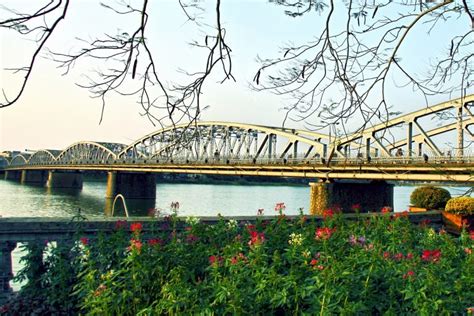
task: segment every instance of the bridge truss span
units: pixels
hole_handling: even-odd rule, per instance
[[[162,161],[180,160],[187,161],[206,161],[220,159],[240,159],[254,161],[258,159],[286,159],[323,157],[326,152],[327,144],[323,141],[327,140],[327,135],[291,129],[287,129],[239,123],[219,122],[200,122],[189,125],[179,125],[163,129],[148,135],[136,141],[118,154],[118,160],[125,161],[143,159]]]
[[[116,143],[87,142],[86,142],[78,142],[68,147],[58,155],[54,161],[54,164],[101,164],[112,163],[116,158],[116,154],[126,147],[125,145]]]

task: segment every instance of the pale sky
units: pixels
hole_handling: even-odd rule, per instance
[[[103,121],[99,126],[101,100],[89,98],[89,92],[78,87],[75,82],[85,82],[81,76],[95,66],[87,63],[78,63],[69,76],[61,76],[62,70],[49,60],[39,58],[26,90],[19,102],[5,109],[0,109],[0,150],[49,149],[63,149],[75,142],[84,140],[128,143],[157,129],[144,117],[140,115],[140,108],[135,99],[118,96],[109,97]],[[258,68],[255,57],[278,57],[279,48],[289,41],[301,43],[311,40],[318,34],[321,21],[317,13],[298,19],[285,16],[283,8],[272,5],[265,0],[224,0],[222,6],[222,19],[227,31],[227,41],[232,50],[234,74],[237,83],[228,82],[222,85],[216,83],[218,76],[204,87],[203,103],[211,107],[202,116],[203,120],[233,121],[278,126],[283,121],[284,112],[280,110],[285,104],[285,98],[270,94],[251,91],[248,87]],[[179,68],[198,70],[204,63],[204,56],[186,44],[193,39],[202,42],[205,33],[197,30],[193,23],[187,21],[176,1],[150,1],[152,10],[148,36],[158,63],[159,70],[170,83],[183,78],[175,71]],[[72,1],[67,17],[55,32],[48,45],[53,50],[65,52],[73,51],[80,45],[75,38],[95,38],[106,32],[114,34],[121,30],[127,30],[129,21],[101,8],[98,0]],[[430,64],[426,56],[440,49],[445,49],[450,44],[435,40],[462,27],[459,21],[454,21],[435,29],[430,36],[423,34],[409,37],[399,53],[411,55],[412,67],[422,67]],[[16,32],[0,29],[0,65],[1,69],[23,65],[34,47],[31,42],[19,40]],[[390,93],[397,110],[407,113],[422,108],[424,104],[418,93],[392,89]],[[0,85],[8,95],[13,95],[19,85],[18,77],[7,71],[1,70]],[[1,0],[6,7],[15,5],[19,10],[37,5],[38,0]],[[212,1],[201,21],[214,25]],[[0,10],[0,21],[6,17],[5,12]],[[290,124],[303,129],[303,125]],[[209,34],[213,31],[207,28]],[[446,99],[434,100],[440,102]]]

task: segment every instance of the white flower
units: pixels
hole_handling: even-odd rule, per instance
[[[193,226],[199,223],[200,221],[200,219],[196,217],[190,216],[185,219],[185,222],[191,226]]]
[[[227,222],[227,226],[229,229],[233,229],[237,227],[238,224],[236,220],[234,219],[232,219]]]
[[[303,237],[302,234],[292,233],[290,235],[289,244],[292,245],[297,246],[301,245],[303,241]]]

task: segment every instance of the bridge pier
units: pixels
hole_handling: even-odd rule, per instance
[[[124,196],[127,207],[135,210],[141,214],[139,215],[146,215],[148,210],[155,207],[156,197],[156,178],[154,173],[137,173],[115,172],[108,172],[107,178],[106,199],[106,213],[111,213],[113,201],[118,194],[120,194]],[[121,201],[117,201],[116,208],[122,205]],[[116,210],[114,214],[118,214]]]
[[[44,170],[22,170],[21,174],[21,178],[20,182],[23,184],[43,185],[43,187],[46,183],[48,179],[48,172]]]
[[[55,170],[53,171],[49,171],[48,176],[47,183],[47,187],[52,188],[61,188],[78,189],[82,189],[83,183],[83,177],[81,172],[75,171],[59,171]]]
[[[383,207],[388,206],[393,208],[393,187],[395,186],[384,181],[373,181],[369,182],[324,182],[310,183],[310,214],[315,215],[321,215],[323,211],[332,208],[338,207],[345,213],[350,213],[355,212],[354,206],[359,204],[361,212],[379,212]]]
[[[4,179],[6,180],[19,181],[21,180],[21,176],[22,174],[20,170],[6,170],[5,173]]]

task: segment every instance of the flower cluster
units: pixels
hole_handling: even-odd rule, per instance
[[[317,228],[315,234],[315,239],[318,240],[325,240],[329,239],[336,229],[334,228],[332,229],[328,227],[320,227],[322,228]]]
[[[130,246],[128,248],[129,251],[137,251],[135,252],[140,253],[142,248],[142,242],[140,240],[132,238],[130,241]]]
[[[324,210],[322,214],[323,219],[328,219],[333,217],[334,215],[334,211],[331,209],[326,209],[328,210]]]
[[[435,262],[439,261],[441,256],[441,251],[438,249],[434,249],[436,250],[423,250],[421,257],[422,260],[428,262]]]
[[[185,221],[188,225],[193,226],[197,225],[200,221],[200,219],[196,217],[192,216],[190,216],[186,218]]]
[[[350,235],[349,239],[349,243],[354,246],[358,245],[362,246],[365,245],[366,241],[366,238],[364,236],[360,236],[358,237],[354,235]]]
[[[140,233],[142,231],[143,227],[141,223],[139,222],[135,222],[137,223],[132,223],[130,226],[130,230],[134,233]]]
[[[293,232],[293,233],[290,234],[289,244],[294,246],[298,246],[302,245],[303,241],[303,237],[302,234]]]
[[[257,246],[262,244],[265,240],[265,235],[262,231],[262,233],[260,233],[254,230],[252,231],[250,231],[250,239],[248,243],[249,246]]]
[[[238,222],[234,219],[230,219],[227,223],[227,226],[229,229],[233,229],[237,228],[238,224]]]
[[[281,203],[276,203],[275,208],[274,208],[277,213],[278,211],[281,215],[286,208],[285,203],[283,202],[279,202]]]
[[[148,245],[153,246],[159,245],[163,245],[164,243],[164,242],[162,239],[158,238],[152,238],[154,239],[149,239],[148,241]]]
[[[210,255],[208,261],[209,259],[209,264],[214,267],[217,267],[221,265],[223,261],[224,260],[222,256],[220,256]]]
[[[232,257],[231,260],[231,264],[234,265],[238,263],[239,262],[247,262],[247,259],[243,253],[239,253],[238,255]]]

